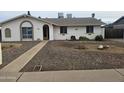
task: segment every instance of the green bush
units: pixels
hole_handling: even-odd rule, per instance
[[[81,36],[79,38],[80,41],[88,41],[89,39],[87,37]]]
[[[103,36],[101,35],[97,35],[95,38],[96,41],[103,41]]]
[[[71,36],[71,40],[73,41],[77,39],[76,38],[75,36]]]

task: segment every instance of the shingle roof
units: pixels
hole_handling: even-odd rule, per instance
[[[95,25],[102,25],[106,24],[101,21],[95,18],[90,17],[88,18],[39,18],[29,15],[24,14],[19,16],[18,16],[7,20],[0,23],[2,24],[15,20],[22,17],[30,17],[35,19],[41,21],[51,24],[58,26],[80,26]]]
[[[115,25],[124,24],[124,16],[123,16],[114,22],[113,21],[113,25]]]
[[[42,19],[48,22],[50,22],[54,24],[54,23],[58,25],[59,26],[80,26],[93,25],[102,25],[106,24],[101,21],[95,18],[94,18],[88,17],[90,18],[48,18]]]

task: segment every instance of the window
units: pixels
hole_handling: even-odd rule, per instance
[[[21,29],[22,37],[20,38],[25,39],[32,39],[33,37],[33,27],[32,23],[28,21],[23,21],[25,22],[21,23]]]
[[[32,38],[32,27],[22,27],[22,36],[25,40],[26,39]]]
[[[66,26],[62,26],[61,28],[60,26],[60,33],[63,34],[67,34],[67,27]]]
[[[5,36],[6,38],[10,38],[11,36],[11,30],[8,28],[6,28],[5,31]]]
[[[86,29],[86,33],[93,33],[94,31],[94,30],[93,26],[87,26]]]

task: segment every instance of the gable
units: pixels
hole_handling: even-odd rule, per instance
[[[112,24],[115,25],[124,24],[124,17],[119,18],[117,21],[116,21]]]
[[[29,18],[37,21],[42,22],[49,24],[53,24],[51,23],[38,18],[28,15],[24,14],[25,15],[21,15],[10,19],[4,21],[0,23],[1,25],[1,26],[5,24],[10,23],[17,20],[25,18],[25,19]]]

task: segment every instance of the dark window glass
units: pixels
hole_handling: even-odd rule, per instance
[[[93,33],[94,31],[94,30],[93,26],[87,26],[86,29],[86,33]]]
[[[28,31],[28,34],[32,34],[32,31]]]
[[[26,38],[29,39],[27,38],[32,38],[32,27],[22,27],[22,37],[26,39]]]
[[[62,26],[61,28],[60,26],[60,33],[65,34],[67,34],[67,27],[66,26]]]

